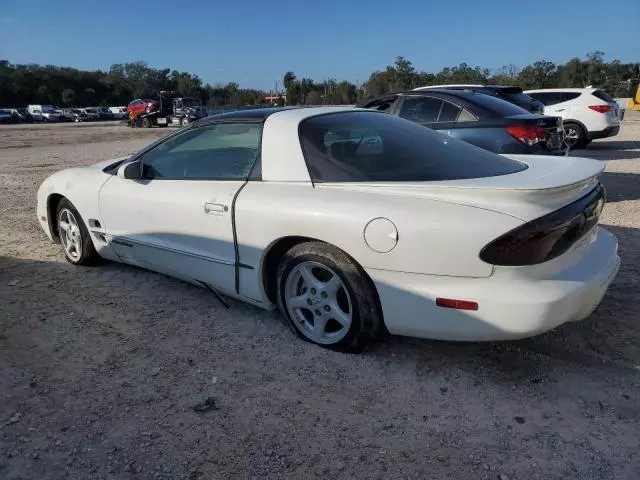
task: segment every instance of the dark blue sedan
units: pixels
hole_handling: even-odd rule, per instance
[[[398,116],[441,132],[495,153],[558,155],[567,155],[568,148],[564,140],[564,132],[561,118],[530,113],[522,108],[501,99],[474,91],[443,89],[429,89],[424,91],[414,91],[389,94],[366,102],[362,106]]]

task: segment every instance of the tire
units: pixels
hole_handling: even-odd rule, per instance
[[[142,119],[142,127],[147,128],[151,128],[152,126],[152,124],[149,118],[146,117]]]
[[[99,257],[95,249],[89,233],[82,218],[72,203],[65,198],[59,202],[56,212],[56,217],[58,233],[67,261],[75,265],[95,265],[98,261]]]
[[[284,256],[277,269],[278,305],[292,331],[302,339],[328,349],[348,353],[360,353],[368,346],[379,339],[384,330],[383,318],[375,289],[363,270],[352,258],[337,248],[323,242],[306,242],[292,247]]]
[[[565,138],[565,142],[570,150],[582,148],[586,145],[586,133],[582,127],[576,123],[568,122],[564,124]]]
[[[185,126],[189,125],[190,121],[187,117],[185,117],[181,119],[181,126]]]

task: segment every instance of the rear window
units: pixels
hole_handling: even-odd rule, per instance
[[[516,94],[524,92],[522,91],[524,90],[520,87],[512,86],[507,86],[503,87],[486,87],[488,91],[489,90],[500,94]]]
[[[592,95],[598,98],[603,101],[604,101],[608,103],[615,103],[616,101],[609,95],[604,91],[602,90],[597,90],[593,92],[592,91]]]
[[[311,177],[316,182],[411,182],[451,180],[499,176],[518,172],[527,169],[526,164],[491,153],[406,120],[376,112],[341,112],[313,117],[303,121],[300,126],[300,139]]]
[[[528,114],[528,111],[507,101],[486,94],[474,93],[472,98],[467,99],[500,116],[511,116],[524,114]]]
[[[529,96],[520,92],[521,93],[512,93],[500,91],[500,96],[508,101],[517,103],[518,104],[530,104],[533,99]]]

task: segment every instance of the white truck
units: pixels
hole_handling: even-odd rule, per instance
[[[113,115],[115,119],[124,119],[128,117],[127,110],[127,108],[123,106],[120,106],[116,107],[109,107],[109,110]]]
[[[55,111],[52,105],[28,105],[27,110],[34,118],[36,120],[40,120],[48,122],[55,122],[59,121],[59,115]]]

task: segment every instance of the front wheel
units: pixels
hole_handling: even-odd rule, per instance
[[[384,329],[382,316],[374,287],[362,269],[353,259],[337,248],[322,242],[307,242],[292,247],[285,255],[279,266],[277,278],[278,290],[278,304],[292,330],[303,339],[329,349],[350,353],[360,353],[370,344],[379,338]]]
[[[586,145],[585,141],[586,135],[582,127],[575,123],[565,123],[564,126],[565,138],[565,142],[570,149],[576,149],[581,148]]]
[[[152,126],[151,120],[148,118],[146,117],[142,119],[142,126],[145,128],[151,128]]]
[[[72,203],[66,199],[62,199],[58,205],[56,214],[58,234],[67,260],[74,265],[92,265],[96,263],[98,257],[88,231],[80,215]]]

